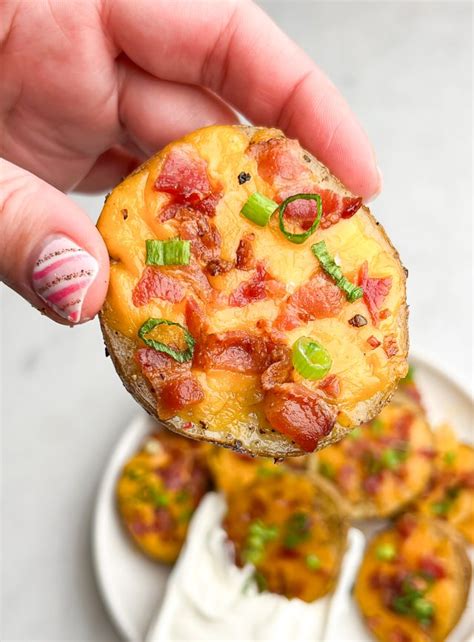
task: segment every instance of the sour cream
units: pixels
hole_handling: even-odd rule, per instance
[[[220,525],[226,509],[224,498],[216,493],[208,493],[193,517],[185,546],[170,577],[162,606],[151,626],[146,641],[151,642],[172,642],[196,640],[257,640],[288,641],[323,640],[326,626],[334,633],[334,614],[346,614],[344,604],[350,600],[349,593],[364,546],[364,538],[361,532],[351,529],[341,582],[333,595],[324,597],[310,604],[271,593],[259,593],[252,580],[253,567],[247,566],[242,569],[234,565],[226,534]]]

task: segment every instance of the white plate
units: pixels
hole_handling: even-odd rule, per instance
[[[102,597],[111,618],[124,639],[137,642],[143,640],[150,623],[157,611],[165,590],[169,567],[148,560],[133,545],[122,529],[116,512],[115,497],[115,483],[125,461],[134,454],[154,425],[151,419],[143,413],[136,417],[123,434],[107,464],[98,492],[93,523],[93,557],[97,580]],[[455,429],[460,438],[466,441],[472,441],[473,412],[474,405],[469,393],[455,379],[420,357],[411,357],[410,361],[416,369],[416,379],[428,411],[429,418],[435,426],[447,420]]]

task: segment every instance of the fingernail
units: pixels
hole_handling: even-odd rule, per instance
[[[73,323],[79,322],[81,315],[82,306],[88,290],[98,272],[98,263],[94,257],[66,236],[56,236],[48,239],[39,256],[33,268],[32,281],[34,291],[49,307],[62,317]]]
[[[378,188],[376,192],[371,196],[368,198],[364,200],[365,204],[368,204],[374,201],[380,194],[382,190],[383,186],[383,175],[381,171],[379,166],[377,164],[377,171],[379,180],[378,183]]]

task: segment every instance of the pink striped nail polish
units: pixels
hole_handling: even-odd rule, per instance
[[[40,254],[33,268],[32,280],[33,288],[38,296],[51,308],[62,317],[73,323],[77,323],[80,319],[83,302],[90,286],[98,273],[98,264],[96,259],[66,236],[57,236],[49,239]]]

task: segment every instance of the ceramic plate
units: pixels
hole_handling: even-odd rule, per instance
[[[146,435],[150,433],[154,425],[151,419],[143,413],[137,416],[126,429],[107,463],[97,496],[93,526],[93,552],[95,572],[102,597],[111,618],[124,640],[137,641],[143,640],[161,602],[169,573],[169,567],[149,560],[136,549],[122,529],[116,512],[115,497],[115,483],[125,461],[136,452]],[[472,398],[462,385],[425,359],[413,356],[410,360],[416,370],[416,379],[428,411],[429,418],[434,426],[447,420],[453,427],[462,440],[472,441],[473,410],[474,406]],[[465,633],[460,636],[451,635],[450,640],[466,638]]]

